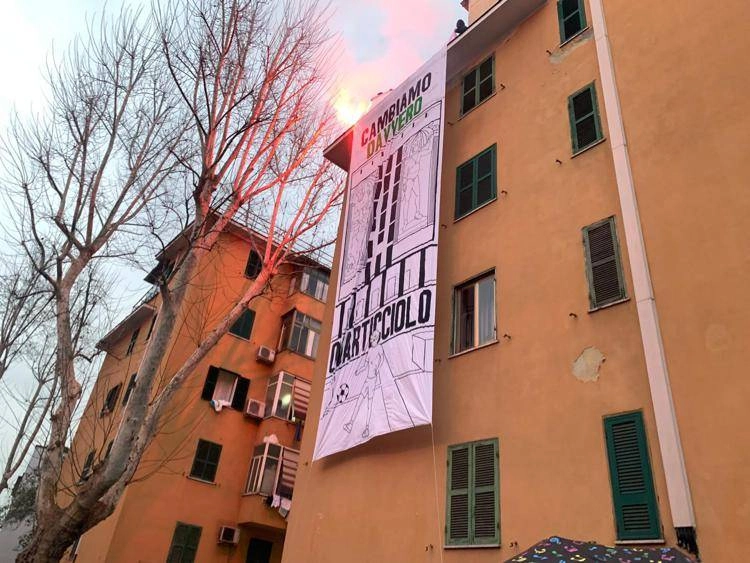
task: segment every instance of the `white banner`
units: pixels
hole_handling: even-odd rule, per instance
[[[386,95],[354,126],[348,190],[331,345],[314,460],[350,448],[379,435],[430,423],[432,416],[432,384],[440,172],[441,164],[445,91],[446,57],[444,49],[393,91]]]

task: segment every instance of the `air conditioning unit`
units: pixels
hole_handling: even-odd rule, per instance
[[[254,399],[248,399],[247,404],[245,410],[245,415],[249,417],[260,419],[264,417],[265,403],[261,401]]]
[[[218,544],[224,544],[237,545],[239,541],[239,529],[235,527],[227,526],[221,526],[219,533],[218,540]]]
[[[261,345],[258,349],[256,360],[262,363],[271,364],[275,361],[275,350],[268,346]]]

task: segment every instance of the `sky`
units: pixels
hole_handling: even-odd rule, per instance
[[[335,51],[338,57],[333,61],[331,78],[333,85],[331,96],[342,120],[342,129],[367,109],[370,100],[380,92],[397,86],[450,39],[457,19],[467,17],[458,0],[331,0],[331,29],[338,37]],[[24,116],[42,109],[45,97],[43,71],[53,51],[62,51],[78,34],[85,33],[87,22],[101,11],[105,4],[104,0],[0,0],[0,105],[0,134],[4,134],[13,110]],[[141,270],[125,270],[118,276],[119,286],[113,289],[112,296],[124,313],[148,290]],[[146,4],[148,0],[107,0],[107,11],[116,12],[122,5],[135,7]],[[0,457],[12,432],[0,418]],[[15,384],[9,376],[6,383]],[[0,218],[7,213],[0,209]]]

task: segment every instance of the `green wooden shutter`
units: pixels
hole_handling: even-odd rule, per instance
[[[167,560],[168,563],[192,563],[195,561],[202,529],[201,527],[177,522],[175,529]]]
[[[447,501],[446,518],[446,538],[445,542],[447,546],[477,545],[499,545],[500,539],[499,508],[499,457],[498,440],[492,439],[448,447]]]
[[[499,457],[498,444],[497,440],[489,440],[474,443],[472,460],[473,464],[472,517],[472,528],[473,544],[498,544],[500,539],[499,514],[499,477],[498,473]]]
[[[470,541],[470,490],[471,466],[470,462],[471,448],[467,443],[463,445],[451,446],[448,450],[447,508],[446,523],[446,545],[468,545]]]
[[[617,528],[617,539],[622,540],[655,539],[662,538],[657,505],[642,416],[641,412],[636,412],[605,418],[604,423]]]
[[[614,216],[602,221],[588,226],[583,229],[583,242],[585,251],[586,271],[589,284],[589,291],[590,307],[594,309],[626,298],[626,294],[617,238]]]
[[[254,323],[255,313],[253,310],[246,309],[230,328],[228,332],[245,339],[249,339],[252,329]]]
[[[210,365],[204,384],[201,395],[201,399],[209,401],[212,400],[214,392],[218,377],[219,368]]]

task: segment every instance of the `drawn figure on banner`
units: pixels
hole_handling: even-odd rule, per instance
[[[418,131],[404,146],[404,154],[402,176],[402,185],[404,185],[404,214],[401,219],[404,225],[409,225],[413,222],[422,223],[427,217],[422,208],[422,189],[419,182],[431,177],[429,168],[431,163],[430,157],[433,149],[433,141],[439,133],[435,128],[428,126]]]
[[[344,277],[348,282],[352,275],[361,270],[366,256],[366,243],[370,228],[370,209],[369,200],[377,180],[377,174],[372,174],[356,186],[357,197],[351,196],[350,208],[351,218],[348,227],[347,241],[345,250]]]
[[[363,438],[369,437],[370,429],[370,422],[372,415],[374,397],[377,390],[381,390],[382,386],[381,373],[385,363],[384,353],[382,347],[377,346],[380,340],[380,332],[376,330],[370,336],[370,347],[366,355],[359,365],[355,372],[355,376],[360,376],[365,375],[365,379],[360,391],[357,403],[348,422],[344,426],[345,432],[351,432],[354,423],[365,400],[367,401],[367,415],[365,427],[362,433]]]

